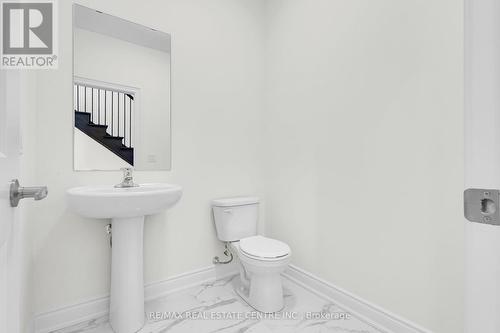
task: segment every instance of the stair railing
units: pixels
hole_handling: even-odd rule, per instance
[[[122,137],[122,142],[126,147],[133,148],[132,142],[133,130],[132,130],[134,102],[134,95],[128,92],[76,82],[74,84],[74,110],[78,112],[90,113],[90,120],[92,124],[107,126],[106,134],[116,137]]]

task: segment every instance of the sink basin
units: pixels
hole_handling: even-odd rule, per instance
[[[116,188],[112,186],[90,186],[73,188],[67,191],[69,206],[74,212],[85,217],[100,219],[111,218],[112,230],[112,248],[110,306],[109,314],[111,326],[115,333],[133,333],[139,331],[145,324],[144,301],[143,256],[143,231],[145,216],[159,213],[175,205],[180,199],[182,195],[182,187],[175,185],[156,183],[154,184],[142,184],[137,187],[125,188]]]
[[[138,187],[124,188],[116,188],[113,186],[90,186],[73,188],[68,190],[69,204],[73,211],[85,217],[92,218],[121,218],[145,216],[159,213],[174,205],[180,198],[182,194],[182,190],[181,186],[159,183],[142,184]]]

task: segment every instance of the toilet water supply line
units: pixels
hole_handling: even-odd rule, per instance
[[[213,264],[228,264],[232,262],[233,260],[233,255],[230,250],[229,246],[229,242],[225,242],[225,248],[224,252],[223,252],[226,257],[229,257],[229,259],[225,261],[221,261],[219,257],[217,256],[216,255],[213,259]]]
[[[223,252],[226,257],[229,257],[229,259],[225,261],[221,261],[219,257],[217,256],[216,255],[213,259],[213,264],[217,265],[220,264],[228,264],[232,262],[234,258],[229,246],[230,242],[225,242],[225,248],[224,252]],[[243,291],[247,289],[250,283],[248,273],[245,268],[240,261],[240,278],[241,284],[240,289]]]

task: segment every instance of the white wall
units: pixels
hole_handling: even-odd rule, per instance
[[[77,1],[96,9],[167,32],[172,33],[172,79],[173,167],[171,172],[136,172],[136,182],[168,182],[182,185],[185,193],[179,204],[165,214],[147,219],[145,227],[145,283],[156,281],[194,269],[210,265],[213,256],[221,253],[221,245],[216,238],[210,215],[210,202],[212,198],[234,195],[261,194],[260,147],[262,65],[262,2],[253,0],[162,0],[142,2],[117,0],[109,1]],[[83,219],[68,211],[64,191],[73,186],[99,184],[114,184],[121,179],[121,172],[74,172],[72,162],[72,72],[71,1],[59,1],[60,33],[59,69],[55,71],[43,71],[38,74],[38,117],[36,143],[37,161],[36,176],[38,182],[49,185],[50,194],[47,199],[38,203],[30,213],[31,229],[34,242],[34,308],[37,313],[109,293],[110,250],[104,228],[106,222]]]
[[[438,333],[463,332],[463,246],[462,193],[463,187],[462,52],[462,2],[451,0],[404,1],[268,0],[267,74],[266,145],[267,196],[266,225],[269,235],[288,242],[294,252],[293,263],[372,302]]]
[[[170,54],[156,49],[145,47],[108,36],[82,29],[74,29],[74,75],[88,79],[136,88],[141,96],[134,103],[132,124],[134,128],[132,142],[134,149],[134,167],[138,170],[169,170],[171,165],[170,108]],[[102,170],[118,170],[114,164],[107,167],[101,167]],[[111,101],[108,99],[108,119],[111,119]],[[117,104],[115,100],[115,121],[117,118]],[[118,134],[118,123],[116,122],[114,134]],[[154,163],[150,162],[148,156],[154,156]],[[128,111],[125,115],[127,124],[129,124]],[[103,165],[102,161],[96,161],[96,165]],[[79,148],[75,154],[80,154]],[[100,169],[94,165],[93,169]],[[124,135],[122,130],[119,135]],[[88,164],[93,164],[91,159]]]

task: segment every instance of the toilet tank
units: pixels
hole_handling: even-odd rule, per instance
[[[257,227],[259,208],[259,199],[255,197],[237,197],[235,198],[229,198],[213,200],[212,203],[215,225],[218,239],[225,242],[240,241],[238,240],[248,237],[257,235]]]

